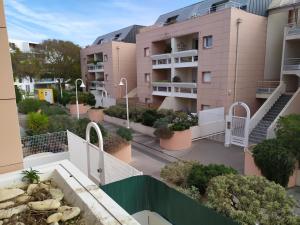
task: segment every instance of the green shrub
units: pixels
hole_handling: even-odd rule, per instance
[[[16,103],[19,103],[22,99],[22,95],[20,90],[17,85],[13,86],[15,87],[15,93],[16,99]]]
[[[63,89],[63,95],[62,99],[60,93],[57,97],[57,99],[58,103],[59,103],[65,106],[66,105],[70,103],[71,102],[71,98],[76,95],[75,94],[75,93],[69,91],[65,91]]]
[[[109,116],[123,119],[126,119],[126,108],[122,107],[124,106],[118,105],[113,105],[115,106],[110,106],[109,108],[104,110],[104,113]]]
[[[49,121],[47,116],[40,113],[32,112],[27,115],[27,126],[28,130],[25,132],[29,135],[35,135],[42,134],[48,132],[48,129]]]
[[[156,112],[158,111],[154,110],[149,109],[145,111],[142,115],[143,119],[142,117],[142,123],[143,125],[152,127],[154,124],[156,120],[160,118],[160,115]]]
[[[27,114],[31,112],[36,112],[40,109],[41,105],[42,104],[40,100],[35,99],[31,98],[27,98],[18,103],[18,109],[20,113]]]
[[[85,103],[91,106],[95,106],[96,102],[95,96],[91,93],[89,92],[85,92]]]
[[[278,139],[282,142],[282,144],[286,147],[294,154],[296,158],[300,161],[300,114],[293,114],[285,117],[281,117],[278,122],[278,126],[276,130],[276,134]]]
[[[146,110],[146,108],[138,107],[134,107],[129,109],[129,114],[130,120],[135,121],[133,122],[141,123],[143,120],[143,114]]]
[[[178,186],[183,188],[187,188],[188,187],[187,182],[187,178],[190,173],[193,166],[195,165],[199,165],[199,163],[195,161],[175,161],[177,162],[173,162],[167,165],[161,170],[160,175],[163,180],[173,185]]]
[[[194,116],[190,114],[188,114],[184,112],[176,112],[175,115],[175,117],[173,121],[173,125],[171,126],[171,130],[176,131],[181,131],[189,129],[192,125],[193,126],[197,125],[198,121],[197,120],[197,116]]]
[[[194,186],[198,189],[201,194],[204,195],[206,191],[209,181],[214,177],[227,174],[237,174],[237,171],[233,168],[222,165],[211,164],[206,166],[204,165],[198,164],[200,165],[194,165],[191,170],[188,176],[187,182],[189,187]]]
[[[211,180],[207,189],[207,205],[222,214],[233,219],[242,225],[253,225],[257,224],[264,225],[299,225],[299,217],[297,218],[294,214],[295,201],[291,197],[287,196],[285,189],[279,185],[269,181],[263,177],[255,176],[247,176],[228,174],[230,175],[219,176],[212,179]]]
[[[128,142],[124,139],[118,135],[108,135],[104,140],[104,151],[111,153],[119,151],[121,147],[128,145]]]
[[[175,189],[180,192],[197,201],[201,201],[201,197],[202,197],[197,188],[193,186],[188,188],[184,188],[177,186],[175,186]]]
[[[172,131],[168,125],[163,126],[162,124],[161,126],[157,127],[154,132],[154,135],[159,138],[162,139],[169,139],[173,136],[174,132],[173,129]]]
[[[255,163],[261,170],[262,174],[268,179],[277,183],[285,187],[288,185],[289,178],[292,174],[294,170],[296,161],[294,155],[282,144],[280,140],[276,139],[270,139],[262,142],[254,147],[253,151],[253,155]]]
[[[73,132],[75,129],[76,119],[71,117],[67,115],[53,115],[49,117],[49,121],[48,132],[55,132],[64,131],[68,130]]]
[[[54,115],[62,115],[67,114],[67,113],[66,109],[58,105],[53,105],[45,106],[47,105],[42,105],[41,108],[41,112],[44,114],[49,116]]]
[[[96,104],[96,100],[94,95],[92,93],[88,92],[78,92],[78,103],[81,104],[86,104],[92,106],[94,106]],[[71,104],[76,104],[76,95],[72,95],[74,96],[71,96],[70,101]]]
[[[131,141],[133,139],[132,132],[130,129],[122,127],[121,127],[119,128],[118,128],[117,132],[116,132],[119,136],[128,141]]]

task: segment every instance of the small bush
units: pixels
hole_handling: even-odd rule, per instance
[[[31,98],[27,98],[18,103],[18,109],[20,113],[27,114],[31,112],[36,112],[40,109],[41,105],[42,104],[40,100],[35,99]]]
[[[189,187],[194,186],[198,189],[201,194],[204,195],[206,191],[209,181],[214,177],[227,174],[237,174],[237,171],[230,167],[227,167],[223,165],[218,165],[212,164],[205,166],[206,165],[202,165],[198,164],[200,165],[194,165],[191,170],[187,180],[188,184]]]
[[[129,111],[129,115],[131,120],[135,122],[140,123],[143,121],[143,114],[146,110],[145,108],[139,107],[132,107],[134,108],[130,108]]]
[[[122,107],[124,106],[119,105],[115,105],[108,108],[109,109],[104,110],[104,113],[109,116],[123,119],[126,119],[126,108]]]
[[[42,105],[41,108],[41,112],[46,115],[50,116],[53,115],[62,115],[67,114],[67,111],[62,107],[58,105],[49,105],[51,106]]]
[[[78,92],[78,103],[81,104],[86,104],[91,106],[95,106],[96,102],[95,96],[92,93],[88,92]],[[72,104],[76,104],[76,95],[75,95],[71,97],[70,102]]]
[[[75,129],[76,119],[71,117],[67,115],[53,115],[49,117],[49,123],[48,132],[55,132],[64,131],[68,130],[73,132]]]
[[[104,151],[109,152],[107,153],[112,153],[117,151],[124,146],[128,145],[128,142],[124,139],[121,137],[117,135],[108,135],[104,140]]]
[[[156,120],[160,118],[160,116],[157,112],[156,110],[147,110],[141,115],[143,116],[142,123],[143,125],[152,127],[154,124]]]
[[[259,144],[254,147],[253,151],[253,155],[255,163],[261,170],[262,174],[268,179],[277,183],[285,187],[287,186],[290,177],[293,173],[295,166],[296,161],[294,155],[284,146],[280,140],[274,139],[269,139],[271,140],[266,140]]]
[[[15,93],[16,99],[16,103],[19,103],[22,99],[22,95],[20,90],[17,85],[13,86],[15,87]]]
[[[269,181],[263,177],[255,176],[247,176],[228,174],[230,175],[219,176],[212,179],[211,180],[207,189],[207,205],[220,213],[233,219],[242,225],[253,225],[257,224],[264,225],[299,225],[300,220],[295,215],[293,211],[295,206],[295,201],[289,196],[287,194],[284,188],[274,183]]]
[[[28,130],[25,132],[29,135],[36,135],[40,134],[47,133],[48,129],[49,121],[47,116],[40,113],[38,113],[32,112],[27,115],[27,126]]]
[[[126,140],[129,141],[131,141],[133,139],[132,132],[131,130],[123,127],[122,127],[118,129],[116,133],[121,137]]]
[[[170,129],[170,126],[169,128],[166,124],[165,126],[161,126],[155,129],[154,134],[157,137],[161,139],[169,139],[173,136],[174,132],[174,131]]]
[[[75,93],[67,91],[64,91],[63,89],[63,95],[62,99],[60,93],[57,97],[57,99],[58,103],[59,103],[65,106],[66,105],[70,103],[73,96],[75,96]]]
[[[180,192],[197,201],[201,201],[201,197],[202,197],[197,188],[193,186],[189,188],[184,188],[176,186],[175,185],[175,189]]]
[[[190,173],[193,166],[195,165],[199,165],[199,163],[195,161],[175,161],[177,162],[173,162],[167,165],[161,170],[160,175],[163,179],[164,180],[169,183],[174,185],[179,186],[183,188],[187,188],[188,187],[187,182],[187,178]]]

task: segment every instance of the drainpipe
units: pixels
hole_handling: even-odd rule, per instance
[[[235,70],[234,87],[234,94],[233,99],[234,101],[232,102],[236,102],[237,98],[236,100],[236,91],[238,71],[238,61],[239,57],[238,59],[239,42],[239,38],[240,24],[242,23],[242,19],[238,18],[236,22],[237,26],[236,41],[236,49],[235,56],[236,54],[235,61]]]

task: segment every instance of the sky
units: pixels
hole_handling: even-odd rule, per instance
[[[152,25],[159,15],[201,1],[199,0],[4,0],[6,19],[9,39],[39,42],[46,39],[58,39],[71,41],[82,46],[90,45],[99,36],[114,31],[133,24],[146,25]]]

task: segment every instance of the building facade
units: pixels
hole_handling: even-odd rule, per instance
[[[261,100],[256,98],[257,81],[264,79],[264,65],[267,23],[266,12],[268,6],[271,1],[264,1],[264,4],[257,4],[258,1],[219,1],[207,0],[160,16],[154,25],[143,29],[137,35],[137,69],[138,97],[141,102],[151,102],[161,107],[196,112],[210,108],[225,107],[225,112],[234,101],[242,101],[248,104],[254,113],[261,104]]]
[[[105,106],[106,107],[115,104],[118,99],[122,98],[125,94],[125,88],[124,90],[118,85],[122,77],[127,78],[128,88],[128,92],[133,92],[136,87],[136,46],[135,41],[136,34],[142,26],[134,25],[133,26],[127,27],[102,36],[98,37],[91,46],[81,49],[81,62],[82,78],[86,84],[87,90],[92,92],[95,96],[97,101],[97,105]]]

